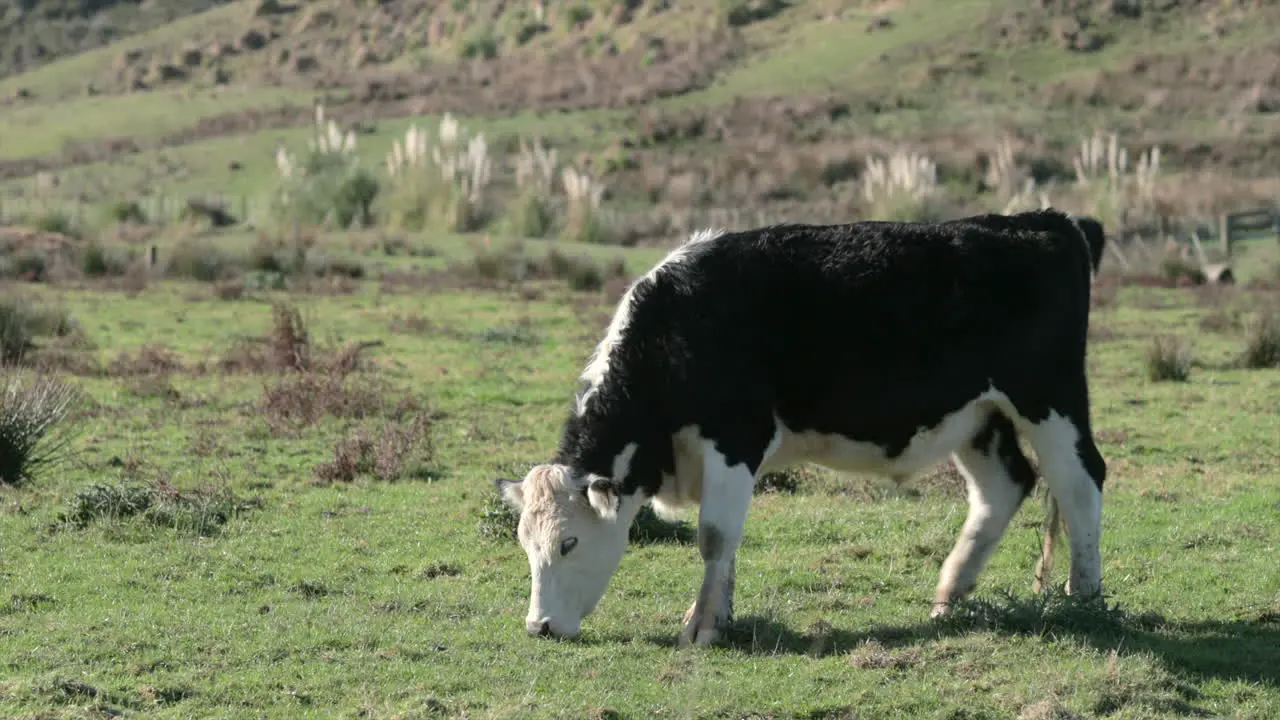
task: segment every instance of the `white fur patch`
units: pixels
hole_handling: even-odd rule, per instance
[[[692,246],[713,240],[724,234],[721,229],[704,229],[692,234],[687,241],[674,249],[662,260],[629,287],[619,302],[603,338],[594,350],[579,379],[588,385],[579,397],[576,408],[579,417],[583,414],[591,397],[595,394],[608,372],[613,351],[620,342],[629,322],[633,308],[635,290],[643,283],[650,282],[664,269],[683,260]]]
[[[612,464],[612,479],[619,482],[623,481],[629,475],[631,462],[638,448],[637,442],[629,442],[615,458]]]
[[[1100,548],[1102,494],[1080,459],[1077,449],[1079,430],[1071,421],[1056,412],[1051,412],[1048,418],[1038,424],[1028,423],[1020,429],[1034,448],[1040,462],[1040,470],[1045,482],[1056,499],[1065,521],[1072,554],[1072,568],[1068,592],[1090,594],[1100,591],[1102,574]]]
[[[1003,393],[990,389],[944,417],[934,427],[920,427],[901,454],[892,459],[887,456],[884,448],[874,443],[857,441],[838,435],[809,431],[795,432],[778,420],[779,437],[775,442],[777,450],[766,462],[766,469],[776,469],[802,462],[811,462],[838,471],[876,474],[905,479],[924,471],[949,457],[953,451],[975,435],[993,408],[1008,403]]]

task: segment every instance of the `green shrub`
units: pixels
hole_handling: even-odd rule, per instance
[[[181,490],[166,482],[93,483],[78,491],[69,503],[69,507],[58,515],[59,524],[82,529],[99,520],[122,520],[136,517],[154,526],[172,529],[185,534],[213,536],[234,517],[251,506],[224,488],[209,486],[188,490]]]
[[[109,204],[104,211],[108,221],[120,224],[126,223],[143,224],[148,223],[148,218],[139,204],[135,201],[120,200]]]
[[[69,435],[60,431],[80,396],[77,387],[54,377],[38,376],[30,381],[19,373],[9,373],[4,380],[3,393],[0,397],[0,484],[17,486],[35,479],[37,474],[54,466],[66,457],[70,450]]]
[[[727,23],[735,27],[747,25],[755,22],[771,18],[787,8],[791,4],[785,0],[720,0],[721,11]]]
[[[479,58],[484,59],[492,59],[498,55],[498,44],[492,27],[488,25],[474,28],[463,38],[459,46],[459,56],[465,59]]]
[[[114,252],[109,248],[96,241],[92,241],[84,247],[80,254],[80,260],[81,272],[88,277],[100,277],[109,276],[118,277],[127,274],[130,263],[136,258],[133,253]]]
[[[57,233],[71,237],[78,237],[78,233],[71,215],[61,210],[50,210],[39,215],[31,222],[34,228],[42,232]]]
[[[205,282],[214,282],[227,276],[236,270],[236,264],[222,251],[207,241],[186,239],[174,247],[166,267],[166,275],[170,277],[194,279]]]
[[[537,189],[530,189],[517,196],[508,210],[506,218],[508,232],[516,237],[541,238],[548,236],[552,231],[555,220],[553,210],[546,194]]]
[[[366,226],[373,222],[373,206],[382,186],[372,172],[362,166],[357,157],[340,154],[314,151],[306,156],[301,175],[284,179],[277,193],[274,209],[277,218],[287,224],[319,225],[331,221],[338,227],[347,229],[357,221]]]
[[[470,232],[482,228],[490,219],[485,193],[490,177],[492,163],[484,135],[473,136],[448,113],[441,120],[436,142],[431,144],[425,131],[413,125],[407,130],[403,142],[396,141],[386,161],[390,178],[388,191],[382,201],[381,213],[389,228],[416,231],[430,229],[451,232]]]
[[[583,5],[574,5],[566,8],[565,15],[565,19],[566,29],[572,30],[577,26],[583,23],[590,21],[593,16],[593,12],[590,7]]]

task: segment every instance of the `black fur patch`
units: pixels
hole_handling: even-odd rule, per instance
[[[744,463],[755,472],[774,433],[774,414],[795,431],[813,430],[877,444],[892,458],[901,454],[920,426],[932,426],[993,385],[1008,396],[1021,416],[1038,423],[1055,410],[1073,422],[1082,435],[1081,457],[1101,487],[1100,458],[1090,439],[1085,357],[1090,288],[1085,267],[1099,263],[1103,239],[1101,224],[1050,210],[1008,216],[982,215],[940,223],[860,222],[831,226],[779,225],[725,235],[687,247],[684,258],[637,283],[628,327],[611,355],[609,371],[581,417],[571,411],[555,460],[581,471],[610,476],[613,459],[629,441],[639,443],[627,478],[615,478],[624,493],[658,491],[662,472],[675,472],[671,436],[682,427],[696,424],[731,464]],[[1001,427],[1001,457],[1008,447]]]

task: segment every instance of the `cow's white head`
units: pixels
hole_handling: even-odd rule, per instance
[[[522,481],[499,479],[496,484],[504,500],[520,513],[518,538],[527,555],[531,572],[531,593],[525,629],[532,635],[570,638],[578,634],[583,619],[592,612],[602,596],[626,549],[629,528],[643,502],[639,494],[624,496],[610,479],[592,475],[578,475],[565,465],[545,464],[533,467]]]

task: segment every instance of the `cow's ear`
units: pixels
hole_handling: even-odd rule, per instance
[[[598,476],[592,476],[587,487],[587,498],[590,505],[603,519],[610,520],[616,519],[620,504],[619,486],[610,479]]]
[[[495,480],[495,487],[503,501],[515,510],[522,511],[524,504],[522,481],[506,478],[499,478]]]

